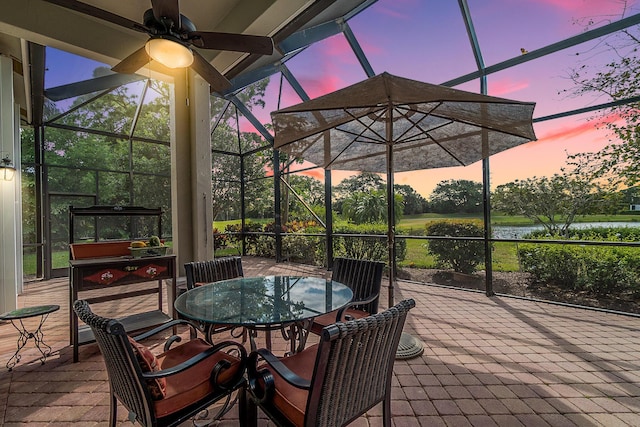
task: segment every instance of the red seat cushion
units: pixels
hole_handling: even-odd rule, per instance
[[[269,369],[274,378],[275,387],[275,391],[272,403],[279,411],[295,425],[304,425],[304,421],[308,396],[308,390],[298,388],[290,384],[273,369]],[[288,357],[280,359],[289,369],[300,377],[310,381],[312,377],[318,346],[313,345],[300,352]],[[269,368],[264,365],[258,369]]]
[[[166,394],[164,399],[155,401],[154,404],[157,418],[163,417],[180,410],[212,393],[220,391],[217,385],[231,380],[234,376],[239,374],[240,364],[238,358],[223,352],[219,351],[190,368],[180,373],[166,377]],[[161,368],[166,369],[177,365],[212,347],[202,339],[198,338],[176,347],[158,356],[158,360]],[[231,364],[230,368],[222,371],[219,376],[217,384],[213,384],[209,377],[215,365],[222,360],[226,360]]]
[[[319,335],[324,327],[333,324],[337,322],[336,318],[337,314],[337,311],[333,311],[319,316],[314,318],[311,330],[312,333]],[[366,317],[370,315],[369,313],[362,310],[348,308],[343,315],[342,321],[357,319]]]
[[[154,372],[160,370],[160,366],[156,357],[147,347],[142,344],[137,342],[132,338],[128,336],[129,341],[133,348],[134,352],[143,372]],[[166,393],[166,382],[165,378],[159,378],[155,379],[148,379],[147,383],[151,395],[154,400],[159,400],[164,398]]]

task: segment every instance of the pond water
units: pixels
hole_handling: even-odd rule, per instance
[[[493,226],[492,229],[494,238],[509,239],[520,238],[524,235],[530,232],[543,229],[541,225],[535,226]],[[569,227],[572,229],[584,229],[598,227],[640,227],[640,222],[585,222],[581,223],[574,223]]]

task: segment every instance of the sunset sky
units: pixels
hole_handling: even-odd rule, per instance
[[[437,84],[474,71],[476,67],[457,1],[431,0],[380,0],[348,22],[376,73],[388,72],[399,76]],[[531,51],[583,32],[588,18],[599,26],[621,18],[626,4],[625,17],[638,12],[639,0],[625,1],[619,0],[468,0],[484,61],[487,66],[521,55],[521,48]],[[489,95],[536,103],[534,118],[609,101],[604,99],[570,97],[560,92],[573,86],[568,77],[570,69],[585,64],[592,66],[607,63],[612,57],[600,41],[594,41],[488,76]],[[598,150],[608,143],[608,133],[597,129],[594,113],[538,123],[534,126],[538,140],[491,157],[491,187],[515,180],[556,173],[565,165],[566,153],[572,153]],[[310,47],[286,63],[311,98],[319,96],[364,80],[366,76],[343,36],[338,35]],[[396,175],[396,183],[409,184],[426,197],[438,182],[449,179],[483,180],[479,161],[472,166],[401,173]],[[93,67],[103,65],[78,58],[78,67],[69,60],[70,55],[52,50],[47,55],[51,65],[64,56],[65,76],[58,75],[60,68],[50,66],[45,86],[49,87],[89,78]],[[278,105],[280,75],[273,75],[268,89],[265,110],[253,111],[264,124],[270,121],[269,112],[301,102],[286,82]],[[480,92],[479,80],[456,87],[463,90]],[[335,182],[353,173],[335,171],[333,175]],[[251,126],[244,121],[241,128],[250,132]],[[322,171],[308,173],[321,177]]]
[[[475,71],[476,67],[457,1],[380,0],[349,23],[377,75],[382,72],[436,84]],[[468,0],[485,65],[490,65],[521,55],[521,48],[531,51],[583,32],[586,20],[592,17],[598,26],[621,18],[625,3],[618,0]],[[604,64],[613,57],[597,40],[488,76],[489,95],[536,103],[535,118],[609,101],[595,98],[573,98],[559,92],[573,87],[568,78],[570,69],[585,63],[591,65]],[[593,113],[539,123],[534,126],[538,140],[491,157],[491,187],[519,179],[556,173],[565,165],[566,153],[572,153],[598,150],[608,143],[608,133],[597,128]],[[366,77],[344,37],[339,34],[311,47],[291,60],[287,64],[311,98],[319,96],[361,81]],[[426,197],[438,182],[448,179],[482,180],[481,162],[471,166],[401,173],[396,174],[396,183],[409,184]],[[268,112],[278,109],[279,76],[273,76],[269,89],[269,102],[263,113],[256,113],[265,122],[269,121]],[[300,99],[285,83],[280,109],[298,103]],[[456,88],[475,92],[480,90],[480,81],[472,81]],[[632,8],[639,2],[627,2],[626,16],[639,11]],[[334,181],[353,174],[334,170]],[[321,177],[323,171],[317,171],[316,176]]]

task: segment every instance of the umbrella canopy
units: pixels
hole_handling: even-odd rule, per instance
[[[394,157],[393,169],[397,172],[467,165],[507,149],[536,139],[532,126],[532,116],[535,103],[527,103],[473,93],[416,81],[384,73],[359,83],[315,99],[271,113],[275,134],[275,148],[328,169],[387,173],[387,145],[393,145]]]
[[[384,73],[330,94],[271,113],[275,134],[275,148],[328,169],[387,173],[388,235],[390,277],[389,292],[389,305],[393,305],[393,284],[395,276],[395,234],[393,192],[393,173],[398,172],[468,165],[497,153],[536,139],[532,124],[532,117],[535,104],[488,96],[416,81]]]

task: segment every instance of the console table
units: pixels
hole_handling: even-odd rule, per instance
[[[158,208],[148,208],[132,206],[101,206],[79,207],[69,206],[70,246],[69,298],[70,314],[70,343],[73,347],[73,362],[78,361],[78,347],[83,344],[94,342],[94,337],[89,327],[78,325],[78,319],[72,308],[80,293],[85,293],[81,298],[91,303],[100,303],[158,293],[158,309],[144,312],[138,310],[118,319],[128,332],[150,328],[160,325],[176,317],[174,308],[176,276],[176,259],[174,255],[158,255],[133,258],[129,249],[132,240],[141,240],[140,233],[147,235],[154,234],[162,238],[162,210]],[[123,217],[122,231],[130,230],[129,240],[103,240],[99,225],[107,218],[115,219]],[[94,235],[90,242],[85,236],[82,242],[76,243],[75,236],[81,218],[93,218],[94,226]],[[168,313],[163,313],[163,281],[167,281]],[[134,218],[150,218],[150,223],[133,225]],[[149,286],[135,285],[139,283],[149,283]],[[155,230],[148,226],[155,222]],[[117,317],[109,313],[104,313],[111,317]]]
[[[70,260],[70,278],[69,297],[70,307],[73,307],[73,302],[77,300],[80,292],[99,289],[108,290],[100,295],[84,298],[91,304],[158,293],[158,309],[146,312],[132,314],[119,319],[127,331],[134,331],[153,327],[164,323],[176,317],[174,308],[176,275],[176,259],[175,255],[134,258],[127,256]],[[78,318],[74,311],[70,308],[70,343],[73,347],[73,361],[78,362],[78,346],[95,341],[93,335],[89,327],[85,325],[79,327]],[[157,285],[149,288],[123,291],[117,287],[132,284],[157,281]],[[163,312],[163,282],[167,279],[172,279],[167,287],[169,314]]]

